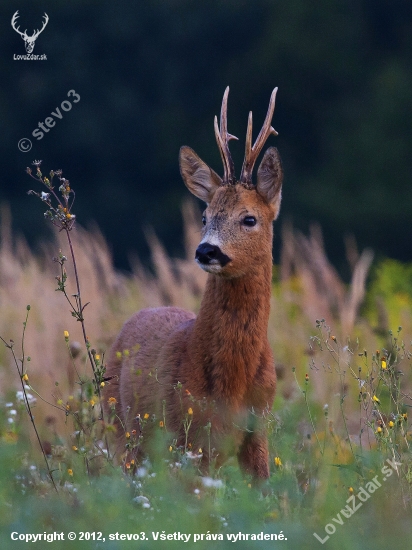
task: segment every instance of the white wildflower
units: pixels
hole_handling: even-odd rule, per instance
[[[214,479],[210,477],[204,477],[200,479],[202,480],[202,482],[205,487],[220,488],[222,488],[224,485],[222,480],[218,479]]]
[[[25,386],[26,394],[27,399],[30,405],[34,404],[37,400],[38,399],[31,394],[32,393],[27,393],[27,389],[32,389],[28,386]],[[24,400],[24,392],[21,390],[20,390],[16,392],[16,397],[17,401],[23,402]]]
[[[140,504],[145,508],[150,508],[150,504],[148,498],[144,496],[136,496],[138,497],[133,498],[133,502]]]

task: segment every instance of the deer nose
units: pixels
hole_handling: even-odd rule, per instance
[[[201,243],[196,250],[195,259],[201,264],[207,265],[212,263],[215,264],[219,264],[223,267],[231,260],[228,256],[224,254],[218,246],[207,243]]]
[[[208,243],[203,243],[199,245],[196,251],[195,259],[201,263],[208,264],[211,260],[216,259],[219,252],[221,252],[219,247]]]

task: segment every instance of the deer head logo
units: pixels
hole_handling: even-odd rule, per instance
[[[16,11],[13,16],[11,22],[12,28],[21,36],[25,43],[26,52],[29,54],[32,53],[35,45],[35,41],[46,26],[48,22],[49,18],[45,12],[44,17],[43,25],[41,29],[34,31],[32,35],[30,36],[27,35],[27,28],[24,32],[20,32],[19,27],[16,27],[16,23],[18,18],[18,11]]]

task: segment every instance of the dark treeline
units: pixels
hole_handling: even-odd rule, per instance
[[[143,227],[152,226],[173,255],[182,250],[180,205],[188,194],[179,176],[178,155],[180,145],[190,145],[208,163],[221,173],[221,162],[214,138],[213,117],[218,114],[224,89],[229,84],[229,131],[241,139],[230,143],[238,174],[242,163],[248,111],[253,109],[255,137],[265,114],[272,88],[280,87],[273,124],[280,136],[268,141],[279,148],[284,163],[285,175],[282,214],[276,230],[287,219],[305,231],[313,220],[321,223],[329,255],[340,268],[345,234],[354,235],[360,247],[370,246],[379,254],[405,260],[412,259],[411,223],[412,219],[412,3],[408,0],[321,0],[312,3],[305,0],[204,0],[91,1],[83,0],[38,2],[4,0],[0,9],[0,115],[2,128],[0,202],[10,203],[14,226],[34,244],[46,233],[46,222],[42,220],[42,205],[25,194],[34,184],[23,171],[34,159],[43,159],[43,169],[62,168],[77,192],[75,212],[82,226],[96,220],[112,247],[117,265],[125,269],[129,252],[147,255]],[[18,8],[20,29],[30,33],[41,27],[44,11],[50,22],[37,39],[33,54],[47,54],[47,61],[15,61],[12,56],[26,54],[23,39],[11,28],[11,18]],[[31,134],[59,107],[61,117],[54,117],[55,125],[39,139]],[[21,138],[30,138],[34,147],[26,154],[16,147]],[[60,109],[64,100],[72,102],[70,111]],[[74,104],[70,89],[81,97]]]

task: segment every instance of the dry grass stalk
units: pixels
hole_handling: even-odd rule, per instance
[[[91,344],[100,351],[106,350],[123,323],[133,312],[145,307],[173,305],[197,311],[205,282],[205,273],[199,269],[193,258],[200,234],[200,213],[192,202],[183,206],[186,259],[171,259],[153,232],[149,236],[155,275],[150,274],[136,259],[132,275],[124,275],[114,269],[111,255],[104,238],[96,228],[87,231],[79,227],[72,233],[78,265],[80,282],[84,301],[90,303],[84,311]],[[7,339],[19,341],[27,303],[32,306],[26,338],[27,353],[31,356],[31,382],[48,399],[58,396],[66,397],[73,388],[73,375],[63,335],[64,330],[69,330],[71,342],[81,341],[80,325],[71,316],[61,293],[55,291],[58,266],[52,260],[60,248],[64,254],[68,248],[62,234],[57,234],[55,243],[43,245],[42,253],[35,256],[22,238],[12,236],[10,214],[4,207],[1,212],[0,257],[0,334]],[[287,374],[293,365],[300,369],[307,369],[308,358],[305,352],[309,338],[314,331],[314,319],[323,317],[335,326],[340,326],[341,334],[346,338],[353,329],[365,291],[365,281],[372,257],[369,251],[355,258],[351,285],[347,288],[327,259],[319,229],[313,228],[308,238],[286,226],[283,232],[283,249],[280,268],[282,281],[281,286],[275,286],[272,301],[269,337],[278,364],[283,363]],[[0,348],[0,375],[2,388],[17,387],[16,374],[6,349]],[[87,370],[83,349],[75,361],[81,372]],[[70,263],[66,262],[69,288],[75,292]],[[298,316],[292,320],[290,311],[291,305],[299,310]],[[50,415],[50,410],[46,409],[44,416]],[[321,384],[329,386],[325,379]],[[322,394],[328,393],[326,386]]]
[[[281,277],[284,282],[296,275],[302,288],[302,307],[307,316],[314,323],[316,319],[324,318],[329,324],[340,325],[341,337],[345,339],[351,335],[356,322],[358,313],[366,293],[366,280],[373,257],[372,251],[368,250],[363,251],[361,255],[355,258],[353,253],[350,258],[353,267],[351,280],[349,287],[345,284],[329,261],[326,255],[319,225],[311,225],[309,237],[307,237],[287,225],[283,229],[282,242]]]

